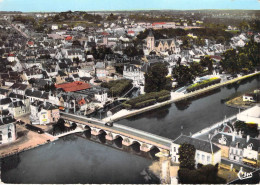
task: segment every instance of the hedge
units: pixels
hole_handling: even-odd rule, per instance
[[[138,109],[152,105],[156,103],[156,99],[149,99],[151,100],[147,100],[136,104],[135,107],[136,108]]]
[[[151,100],[155,100],[155,102],[153,104],[157,102],[161,102],[170,99],[170,92],[166,90],[163,90],[159,92],[154,92],[148,93],[144,95],[142,95],[127,101],[123,103],[124,108],[128,109],[135,108],[139,108],[143,107],[143,104],[145,104],[145,106],[149,106],[148,104],[153,101],[149,101]]]
[[[210,78],[212,79],[205,80],[201,82],[197,83],[196,83],[192,85],[187,88],[187,92],[189,92],[204,88],[205,87],[215,84],[220,83],[221,79],[219,78]]]
[[[167,96],[163,96],[159,97],[157,101],[160,102],[166,101],[170,99],[172,97],[169,95],[165,95]]]

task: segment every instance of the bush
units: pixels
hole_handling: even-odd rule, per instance
[[[167,96],[163,96],[159,97],[157,101],[160,102],[166,101],[170,99],[172,97],[169,95],[165,95]]]
[[[124,103],[122,104],[124,108],[129,110],[133,107],[129,104]]]
[[[214,84],[220,83],[221,79],[219,78],[210,78],[212,79],[205,80],[201,82],[197,83],[196,83],[192,85],[187,88],[187,92],[189,92],[201,89],[202,88],[207,87]]]
[[[163,90],[159,92],[154,92],[148,93],[144,95],[139,96],[130,100],[126,101],[124,106],[126,109],[130,108],[139,108],[143,107],[143,104],[146,104],[144,105],[149,106],[148,104],[149,100],[155,100],[155,104],[156,102],[160,102],[168,100],[170,97],[170,92],[166,90]]]
[[[156,103],[156,99],[149,99],[151,100],[147,100],[136,104],[135,107],[135,108],[139,108],[138,109],[152,105]]]

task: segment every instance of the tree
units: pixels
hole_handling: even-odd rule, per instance
[[[190,65],[190,70],[191,68],[192,73],[194,76],[198,76],[203,73],[204,69],[203,71],[203,68],[200,63],[194,62],[193,61]]]
[[[167,64],[161,63],[157,63],[153,65],[148,69],[148,71],[145,75],[145,91],[146,93],[153,92],[158,92],[162,90],[166,89],[167,85],[167,79],[166,77],[168,73],[168,69],[166,65]]]
[[[192,71],[189,67],[182,65],[177,66],[179,65],[175,66],[175,68],[173,68],[172,75],[176,80],[180,86],[186,85],[193,82],[194,78],[195,79]]]
[[[238,56],[235,49],[232,49],[228,50],[224,53],[223,58],[220,62],[220,64],[225,71],[230,74],[235,74],[239,72],[240,70],[240,68],[237,61],[238,61]]]
[[[206,67],[207,67],[209,72],[212,73],[213,69],[213,60],[208,56],[204,57],[200,60],[200,62],[201,66]]]
[[[139,55],[144,55],[143,50],[141,49],[137,49],[136,47],[132,46],[127,46],[129,47],[125,47],[127,48],[123,50],[123,53],[127,55],[129,57],[133,57]]]
[[[194,146],[190,144],[186,143],[185,143],[181,145],[179,149],[179,154],[180,168],[187,168],[191,170],[195,168],[195,154],[196,150]]]

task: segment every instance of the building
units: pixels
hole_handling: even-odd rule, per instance
[[[212,139],[212,142],[221,148],[221,153],[223,158],[226,158],[232,161],[240,163],[244,163],[255,166],[257,165],[260,166],[259,157],[260,147],[260,143],[259,139],[254,138],[250,138],[249,135],[245,138],[243,138],[235,133],[234,131],[232,134],[226,133],[219,133],[215,135]]]
[[[196,164],[200,163],[204,165],[211,164],[215,165],[216,164],[221,162],[221,149],[217,146],[214,144],[212,144],[208,141],[206,141],[198,139],[183,135],[180,136],[172,142],[171,147],[172,162],[177,163],[179,163],[179,148],[182,144],[186,143],[190,144],[194,146],[196,150],[195,156],[195,160]]]
[[[251,124],[257,124],[258,126],[258,131],[260,128],[260,106],[257,105],[244,111],[238,114],[237,115],[237,120],[243,121],[243,122]]]
[[[136,65],[128,64],[126,65],[124,65],[123,74],[123,76],[124,78],[133,80],[133,84],[136,85],[140,84],[144,84],[145,79],[144,74],[144,73],[140,68],[135,66]]]
[[[45,101],[46,102],[38,101],[34,101],[31,105],[31,112],[30,119],[32,123],[33,124],[37,124],[44,125],[52,123],[56,123],[60,117],[59,109],[58,107],[51,104]]]
[[[91,88],[90,84],[79,81],[75,81],[70,83],[65,83],[56,85],[54,86],[58,89],[62,89],[65,92],[72,92],[84,90]]]
[[[16,127],[15,123],[16,121],[13,117],[9,116],[0,115],[0,144],[4,144],[12,142],[16,140]]]
[[[171,51],[169,52],[175,53],[176,51],[176,47],[175,40],[173,39],[163,39],[155,40],[154,36],[151,30],[150,31],[147,38],[146,39],[146,46],[149,52],[153,51],[157,53]]]

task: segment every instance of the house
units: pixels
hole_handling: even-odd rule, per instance
[[[10,91],[6,89],[0,88],[0,99],[2,99],[7,98]]]
[[[12,102],[9,106],[8,109],[9,111],[15,118],[23,116],[29,113],[30,113],[30,100],[27,98],[26,100],[22,101],[21,100]]]
[[[196,164],[200,163],[204,165],[211,164],[216,165],[214,164],[219,164],[221,161],[221,149],[217,146],[214,144],[212,144],[208,141],[206,141],[198,139],[183,135],[180,136],[172,142],[171,147],[172,162],[175,163],[179,163],[179,148],[182,144],[186,143],[190,144],[194,146],[196,150],[195,155],[195,162]]]
[[[16,120],[12,117],[7,115],[0,115],[0,144],[4,144],[12,142],[16,140],[16,128],[15,124]]]
[[[26,88],[27,90],[29,87],[27,84],[15,83],[13,85],[8,88],[11,90],[13,90],[11,91],[17,94],[24,95],[25,95]]]
[[[27,89],[25,93],[25,96],[29,98],[31,102],[34,102],[36,100],[43,101],[48,100],[49,96],[49,93],[42,91],[36,90],[33,88],[31,89]]]
[[[137,67],[134,65],[130,64],[126,64],[125,66],[124,64],[123,76],[124,78],[133,80],[133,84],[137,85],[140,84],[144,84],[144,72],[140,70],[142,69],[138,67]]]
[[[58,25],[54,24],[55,25],[52,25],[51,29],[54,30],[58,30],[59,29]]]
[[[3,110],[8,109],[9,105],[13,102],[12,101],[9,97],[7,98],[0,99],[0,109]]]
[[[31,105],[31,112],[30,119],[32,123],[33,124],[37,124],[44,125],[52,123],[56,123],[60,117],[60,115],[58,107],[51,104],[45,101],[44,102],[40,101],[34,101]]]
[[[243,97],[243,101],[248,102],[255,102],[255,99],[254,94],[250,93],[246,93],[248,94],[244,94]]]
[[[99,78],[103,78],[107,77],[108,73],[106,69],[106,66],[104,62],[97,62],[95,66],[95,73],[98,79]]]

